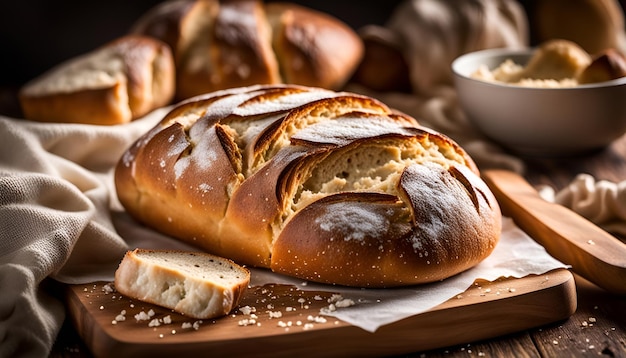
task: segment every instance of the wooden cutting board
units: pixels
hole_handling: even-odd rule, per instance
[[[504,214],[513,218],[517,225],[546,249],[548,253],[560,261],[571,266],[572,270],[611,293],[626,296],[626,244],[570,209],[555,203],[545,201],[538,193],[521,175],[505,170],[488,170],[482,172],[482,176],[493,192],[499,202]]]
[[[113,284],[104,282],[69,286],[67,292],[67,302],[71,318],[80,335],[95,356],[164,356],[171,357],[189,355],[277,357],[286,356],[310,357],[329,356],[384,356],[422,351],[481,340],[520,331],[565,319],[572,315],[576,309],[576,296],[574,278],[568,270],[558,269],[542,275],[497,280],[493,282],[477,281],[465,292],[424,313],[384,326],[372,333],[330,317],[320,315],[320,309],[329,305],[328,300],[334,293],[303,291],[293,286],[273,285],[248,288],[239,306],[255,308],[254,316],[237,310],[222,318],[200,322],[153,305],[131,300],[111,290]],[[154,313],[147,321],[134,319],[142,313]]]

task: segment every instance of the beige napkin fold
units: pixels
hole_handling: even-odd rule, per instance
[[[579,214],[608,232],[614,234],[626,237],[626,181],[616,182],[604,180],[597,180],[592,175],[585,173],[580,173],[564,188],[556,192],[553,187],[545,186],[538,188],[540,194],[544,199],[564,206]]]
[[[394,47],[401,49],[409,69],[409,78],[414,92],[422,94],[434,94],[440,84],[452,85],[453,79],[450,67],[454,59],[463,54],[483,49],[499,47],[526,47],[529,42],[529,27],[526,12],[518,0],[406,0],[397,5],[384,27],[378,28],[374,25],[365,30],[384,34],[384,39],[392,39]]]

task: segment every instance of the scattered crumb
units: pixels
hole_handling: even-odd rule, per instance
[[[299,298],[297,301],[299,302],[297,303],[300,303],[302,309],[304,307],[304,303],[307,301],[303,298]]]
[[[115,292],[115,291],[111,284],[110,283],[106,283],[108,284],[103,285],[102,290],[105,294],[107,294]]]
[[[139,312],[139,313],[134,315],[134,318],[138,321],[143,321],[148,320],[150,319],[150,315],[144,311]]]
[[[337,301],[335,304],[336,307],[340,308],[352,306],[355,304],[353,300],[349,299],[342,299],[344,300]]]
[[[311,321],[317,323],[326,323],[327,321],[328,320],[324,317],[320,316],[314,316],[310,315],[307,317],[308,321]]]
[[[246,315],[250,315],[252,312],[256,312],[256,308],[255,307],[245,306],[244,307],[240,307],[239,310],[242,314]]]
[[[160,321],[157,319],[153,319],[148,323],[148,327],[157,327],[161,325]]]
[[[239,326],[243,326],[256,325],[257,322],[256,319],[250,318],[248,319],[243,319],[238,321],[238,324]]]
[[[123,310],[115,317],[115,321],[119,322],[127,320],[126,319],[126,310]]]
[[[344,308],[349,307],[355,305],[355,302],[351,299],[346,299],[340,295],[334,294],[328,299],[329,305],[320,309],[320,314],[328,314],[337,310],[337,308]]]

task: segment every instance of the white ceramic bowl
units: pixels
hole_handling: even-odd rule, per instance
[[[505,49],[489,49],[466,54],[456,59],[451,66],[460,103],[469,120],[488,137],[515,152],[521,154],[537,156],[557,156],[581,154],[605,147],[626,132],[626,77],[600,83],[588,84],[567,88],[533,88],[497,83],[491,83],[469,77],[481,65],[486,65],[492,70],[508,58],[523,66],[532,56],[534,49],[519,50]]]

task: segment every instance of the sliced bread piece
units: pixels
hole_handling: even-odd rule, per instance
[[[135,249],[126,253],[115,274],[115,286],[117,291],[129,297],[168,308],[187,316],[199,319],[207,319],[226,315],[237,306],[242,295],[250,282],[250,271],[232,261],[221,257],[199,252],[191,252],[171,250],[159,250]]]

